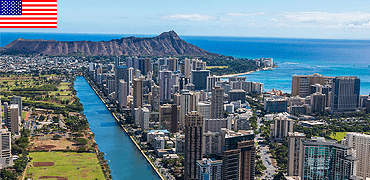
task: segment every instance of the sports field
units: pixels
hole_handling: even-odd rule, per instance
[[[330,136],[331,138],[336,140],[339,141],[340,141],[346,137],[347,132],[333,132]]]
[[[31,167],[26,168],[26,177],[31,177],[34,179],[72,179],[81,179],[92,180],[96,179],[100,180],[105,178],[96,155],[97,154],[91,153],[86,153],[64,152],[33,152],[29,155],[34,159],[29,163]]]

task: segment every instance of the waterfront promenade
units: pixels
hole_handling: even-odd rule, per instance
[[[101,151],[106,153],[105,158],[110,166],[111,172],[113,179],[150,179],[157,180],[162,179],[144,157],[142,152],[138,150],[138,146],[133,143],[134,141],[128,135],[119,123],[116,122],[115,118],[108,109],[84,78],[80,76],[81,77],[76,77],[76,81],[74,83],[74,87],[77,92],[77,96],[83,105],[84,109],[83,113],[85,114],[90,126],[92,132],[95,133],[95,139]]]

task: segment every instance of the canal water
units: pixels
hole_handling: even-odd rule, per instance
[[[116,122],[114,118],[100,99],[82,76],[77,76],[73,86],[77,92],[77,96],[83,105],[84,109],[83,113],[85,114],[90,125],[91,130],[95,135],[95,139],[101,152],[106,153],[105,158],[107,160],[111,170],[111,174],[114,180],[145,180],[149,179],[154,180],[160,180],[160,179],[150,165],[138,150],[124,131]]]

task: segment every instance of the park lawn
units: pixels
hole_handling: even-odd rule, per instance
[[[340,141],[346,137],[347,132],[333,132],[330,136],[331,138],[336,140],[339,141]]]
[[[27,175],[33,174],[33,179],[37,179],[43,176],[55,176],[66,177],[69,179],[76,179],[79,175],[79,179],[93,180],[96,179],[100,180],[105,178],[96,155],[97,154],[91,153],[87,153],[65,152],[32,152],[29,156],[33,158],[30,164],[32,164],[35,162],[55,162],[55,166],[35,167],[29,167],[26,171]],[[78,167],[81,169],[77,170],[77,168]]]
[[[25,118],[27,114],[27,112],[22,112],[22,119],[26,119]]]

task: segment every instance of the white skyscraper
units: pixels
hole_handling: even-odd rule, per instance
[[[355,152],[355,157],[359,159],[357,163],[356,170],[356,174],[358,177],[362,177],[364,179],[370,178],[370,135],[367,135],[359,133],[354,132],[350,132],[346,134],[346,138],[342,140],[342,144],[350,147],[354,148]]]

